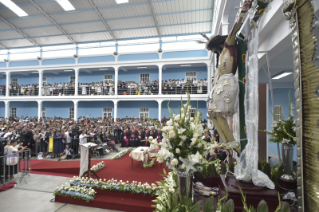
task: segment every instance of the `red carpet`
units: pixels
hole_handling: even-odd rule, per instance
[[[59,202],[101,208],[132,212],[149,212],[153,211],[152,204],[152,200],[156,198],[150,195],[136,194],[132,194],[127,192],[109,191],[103,191],[99,189],[95,189],[97,192],[95,200],[89,203],[84,201],[62,196],[57,196],[54,201]],[[133,170],[131,167],[132,161],[128,153],[120,159],[114,160],[109,160],[111,159],[104,160],[105,167],[97,173],[100,178],[108,180],[113,178],[119,180],[132,182],[135,181],[144,183],[146,182],[150,184],[162,179],[161,175],[163,172],[164,165],[158,165],[156,161],[153,167],[141,169],[141,162],[135,161],[133,163]],[[79,171],[80,161],[62,161],[36,160],[31,160],[31,166],[32,170],[31,173],[38,174],[43,174],[68,177],[79,176]],[[102,161],[103,160],[91,160],[91,166],[92,166]],[[169,169],[165,168],[166,172]]]
[[[14,187],[16,183],[17,182],[13,181],[12,182],[5,184],[1,186],[0,187],[0,192],[8,190]]]

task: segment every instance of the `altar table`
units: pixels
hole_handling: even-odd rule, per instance
[[[139,147],[132,151],[129,156],[132,158],[132,163],[131,167],[133,170],[133,160],[140,161],[142,162],[142,168],[143,166],[143,162],[147,162],[147,152],[149,149],[149,147],[143,146],[145,147],[141,146],[143,147]]]

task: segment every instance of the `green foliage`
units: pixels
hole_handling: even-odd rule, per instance
[[[233,212],[234,210],[234,203],[232,199],[228,200],[223,206],[222,205],[221,212]]]
[[[281,165],[278,169],[277,173],[276,174],[276,180],[278,186],[279,181],[281,176],[283,175],[284,171],[283,165]]]
[[[269,178],[271,178],[271,168],[269,163],[268,163],[266,164],[265,165],[263,171],[266,175],[268,175]]]
[[[225,174],[226,172],[226,165],[223,161],[221,164],[221,174]]]
[[[290,208],[289,204],[287,202],[283,202],[281,207],[280,212],[290,212],[291,211]]]
[[[258,205],[257,210],[257,212],[268,212],[269,210],[268,211],[268,206],[266,202],[263,200],[262,199]]]
[[[229,171],[233,173],[234,173],[234,171],[235,163],[231,162],[230,164],[229,162]]]
[[[183,197],[180,201],[178,205],[175,208],[174,206],[174,210],[175,210],[179,212],[199,212],[200,210],[200,203],[201,203],[200,201],[193,205],[192,199],[191,199],[188,197]]]
[[[280,112],[280,116],[281,116],[280,120],[277,122],[272,111],[271,112],[273,116],[273,122],[272,126],[273,130],[271,131],[263,131],[272,136],[270,137],[269,141],[271,142],[278,143],[290,143],[294,145],[296,144],[296,133],[295,131],[296,127],[294,119],[293,110],[293,104],[291,103],[290,92],[289,93],[289,115],[288,119],[284,120],[284,118],[282,112]]]
[[[205,203],[203,208],[203,212],[215,212],[215,201],[214,197],[211,197],[207,199]]]

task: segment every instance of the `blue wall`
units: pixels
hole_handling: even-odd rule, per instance
[[[0,77],[0,85],[5,85],[6,83],[6,75],[2,75],[2,77]]]
[[[73,58],[59,58],[57,59],[47,59],[42,61],[42,65],[56,65],[71,64],[75,64],[75,59]]]
[[[207,119],[206,113],[207,113],[206,107],[207,103],[204,101],[191,101],[191,104],[192,108],[197,108],[197,102],[198,104],[198,109],[202,114],[202,120]],[[170,107],[173,114],[179,114],[179,107],[181,107],[181,101],[170,101],[169,107]],[[167,118],[171,117],[170,116],[169,111],[167,106],[169,101],[163,101],[162,104],[162,118],[164,118],[164,116]],[[187,101],[183,101],[183,104],[187,103],[185,102]]]
[[[31,66],[39,66],[39,61],[37,60],[29,60],[27,61],[13,61],[9,63],[9,67],[16,67]]]
[[[2,68],[6,68],[7,67],[5,62],[0,62],[0,67]]]
[[[38,114],[38,103],[36,102],[10,102],[10,108],[12,107],[16,107],[17,109],[17,117],[25,116],[32,117],[36,117]]]
[[[158,105],[157,101],[129,101],[125,102],[122,101],[118,102],[118,113],[117,117],[120,118],[125,118],[126,116],[130,117],[135,116],[138,118],[139,118],[139,108],[141,107],[145,107],[149,108],[149,114],[150,118],[158,118]]]
[[[37,74],[31,74],[27,76],[25,75],[18,74],[16,75],[11,75],[10,79],[14,78],[17,78],[18,80],[18,84],[21,85],[38,84],[39,84],[39,75]],[[11,80],[10,81],[11,83]]]
[[[69,108],[74,107],[74,106],[73,102],[43,102],[41,106],[46,108],[46,116],[49,117],[55,117],[53,116],[64,118],[68,118],[69,116]]]
[[[115,57],[110,55],[108,56],[104,56],[88,57],[81,57],[78,59],[78,63],[89,63],[104,62],[110,62],[115,61]]]
[[[159,79],[159,71],[157,70],[151,69],[153,70],[145,69],[139,69],[137,70],[129,70],[125,72],[126,71],[120,70],[119,73],[119,77],[118,75],[119,80],[123,81],[123,82],[127,81],[131,81],[140,82],[140,74],[143,73],[150,73],[150,81],[157,80]]]
[[[197,80],[204,79],[206,78],[207,80],[207,67],[184,67],[182,68],[167,68],[167,69],[162,71],[163,79],[168,81],[170,79],[180,79],[178,80],[186,79],[186,72],[191,71],[196,71],[197,73]]]
[[[162,59],[179,58],[197,57],[208,57],[208,55],[207,51],[203,50],[194,50],[192,51],[181,51],[171,52],[167,52],[163,53],[162,58]]]
[[[48,73],[44,73],[43,76],[46,77],[47,77],[47,83],[50,84],[59,83],[70,82],[70,76],[74,76],[76,74],[73,72],[62,72],[64,73],[60,73],[56,75],[57,74]]]
[[[273,90],[274,98],[274,105],[278,105],[282,104],[282,112],[285,120],[286,119],[287,119],[289,115],[289,90],[290,92],[291,102],[295,105],[294,90],[293,88],[289,89],[290,88],[278,88]],[[268,105],[270,112],[269,110],[268,117],[268,130],[272,132],[272,128],[271,126],[273,123],[273,119],[272,115],[270,111],[272,111],[272,105],[270,93],[269,91],[269,105]],[[277,146],[277,145],[278,144],[269,142],[268,145],[268,150],[273,153],[277,155],[278,155]],[[297,161],[297,158],[296,145],[294,148],[293,160]],[[294,108],[294,114],[297,114],[295,113],[295,109]],[[280,145],[280,151],[281,149],[281,143]],[[269,140],[269,136],[267,136],[268,138]]]
[[[80,116],[86,117],[88,116],[92,118],[102,117],[103,109],[104,107],[108,107],[112,108],[112,116],[113,118],[114,111],[113,107],[114,105],[112,101],[99,102],[97,101],[91,102],[93,101],[83,101],[78,103],[78,117],[82,117]]]
[[[0,102],[0,117],[5,117],[5,103],[4,102]]]
[[[112,75],[113,77],[113,82],[114,80],[114,71],[93,71],[92,73],[82,72],[79,73],[79,83],[86,83],[99,82],[104,81],[104,75]]]
[[[119,55],[118,60],[119,61],[125,61],[142,60],[155,60],[159,59],[159,55],[156,53],[146,53],[144,54],[131,54]]]

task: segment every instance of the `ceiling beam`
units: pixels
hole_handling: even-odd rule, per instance
[[[33,0],[29,0],[29,2],[30,2],[41,12],[50,20],[50,22],[54,24],[73,44],[76,44],[75,40],[57,23],[51,16],[51,15],[46,12],[38,3]]]
[[[21,35],[31,43],[36,46],[39,47],[40,47],[36,42],[35,40],[34,40],[28,35],[22,31],[10,22],[4,18],[0,15],[0,20],[16,31],[18,33]]]
[[[93,1],[94,0],[89,0],[89,2],[94,9],[101,20],[104,26],[107,30],[110,35],[115,42],[117,42],[117,39],[114,34],[112,30],[108,24],[100,11],[96,5]]]
[[[0,48],[4,49],[8,49],[6,46],[0,43]]]
[[[152,12],[153,19],[156,27],[156,30],[158,34],[159,39],[161,40],[162,37],[161,32],[159,28],[159,25],[157,20],[155,11],[154,6],[152,2],[152,0],[148,0],[150,8]]]

